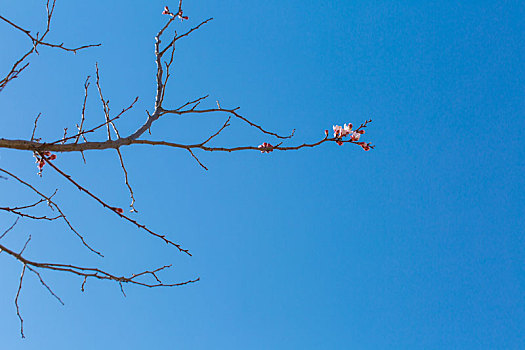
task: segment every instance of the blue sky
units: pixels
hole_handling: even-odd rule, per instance
[[[138,219],[180,242],[194,254],[190,259],[121,221],[47,169],[39,179],[31,153],[0,149],[0,167],[12,170],[48,193],[60,188],[56,197],[71,220],[106,257],[102,260],[82,248],[61,223],[43,225],[23,219],[3,242],[19,248],[30,233],[33,238],[25,253],[35,260],[97,265],[120,274],[171,263],[176,267],[164,275],[166,279],[179,280],[201,277],[201,282],[180,288],[151,290],[128,286],[125,299],[116,284],[90,281],[82,294],[79,279],[45,272],[44,277],[66,303],[62,308],[32,275],[25,279],[20,301],[27,339],[21,340],[14,302],[21,266],[5,254],[0,254],[0,324],[4,347],[11,349],[175,348],[180,349],[486,349],[516,349],[525,347],[525,221],[525,150],[522,139],[525,122],[525,48],[523,42],[525,7],[522,2],[414,2],[230,1],[185,1],[184,10],[191,20],[175,24],[179,34],[211,16],[216,19],[177,45],[173,77],[166,95],[166,105],[174,107],[205,94],[225,107],[240,107],[244,116],[282,134],[297,129],[291,144],[320,139],[332,125],[374,119],[364,137],[377,147],[368,153],[355,146],[329,144],[298,152],[197,154],[210,170],[206,172],[185,152],[167,148],[133,147],[122,149],[137,199]],[[102,87],[115,113],[139,96],[139,104],[118,123],[122,134],[132,132],[152,109],[155,94],[153,37],[167,19],[159,13],[166,4],[174,10],[178,2],[110,1],[70,2],[58,1],[50,40],[73,45],[100,42],[102,46],[75,55],[42,48],[25,73],[0,93],[2,138],[30,138],[34,117],[42,112],[37,135],[52,141],[79,122],[84,80],[99,62]],[[86,152],[87,166],[77,154],[58,154],[57,164],[110,203],[126,208],[129,201],[115,152]],[[215,115],[183,118],[164,116],[152,129],[152,139],[197,143],[223,124],[224,117]],[[2,3],[1,14],[35,31],[43,27],[44,1]],[[237,121],[214,141],[216,145],[253,145],[275,141]],[[0,24],[2,73],[30,44],[22,35]],[[35,198],[10,180],[0,182],[0,204],[27,203]],[[93,84],[87,106],[87,124],[94,126],[105,119]],[[0,232],[12,224],[13,217],[0,215]]]

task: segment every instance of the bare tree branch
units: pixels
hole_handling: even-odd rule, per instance
[[[334,136],[329,138],[327,129],[323,138],[313,142],[287,145],[282,145],[294,137],[295,129],[288,135],[269,130],[251,119],[239,113],[240,107],[222,109],[217,100],[217,108],[200,107],[207,102],[208,95],[187,101],[175,109],[163,108],[177,41],[188,36],[212,20],[208,18],[180,35],[176,31],[163,43],[164,35],[178,17],[182,22],[189,19],[182,10],[182,0],[179,0],[177,13],[172,13],[166,5],[162,13],[170,17],[155,36],[154,54],[156,67],[154,111],[146,113],[145,120],[137,125],[132,133],[121,136],[116,124],[123,115],[134,107],[138,97],[127,107],[123,108],[118,115],[111,117],[109,99],[105,99],[101,86],[98,62],[95,66],[96,84],[104,115],[104,122],[91,128],[86,128],[86,109],[90,75],[85,80],[80,124],[75,124],[77,132],[67,137],[68,128],[64,128],[63,138],[49,142],[36,137],[37,124],[41,114],[36,116],[30,140],[0,138],[0,148],[32,152],[37,162],[38,174],[42,176],[42,169],[46,165],[90,198],[122,219],[131,223],[139,229],[191,256],[190,252],[171,240],[164,234],[158,233],[123,213],[123,209],[109,204],[96,194],[57,166],[57,155],[50,152],[80,152],[85,163],[84,151],[114,149],[117,153],[131,201],[131,212],[136,212],[134,191],[131,187],[121,148],[127,146],[145,145],[154,146],[164,146],[186,150],[203,169],[209,170],[199,159],[199,151],[218,152],[255,151],[265,153],[276,151],[291,151],[316,147],[328,142],[337,144],[352,143],[368,151],[375,146],[359,140],[371,120],[367,120],[354,131],[351,124],[343,126],[334,126]],[[26,268],[37,276],[43,287],[63,305],[63,302],[43,279],[41,271],[52,271],[71,274],[82,279],[81,289],[83,292],[88,279],[108,280],[116,283],[125,297],[124,285],[129,284],[147,287],[175,287],[197,282],[199,278],[176,283],[163,283],[158,274],[172,266],[168,265],[130,275],[116,275],[95,267],[86,267],[77,265],[39,262],[27,259],[23,254],[31,239],[31,234],[18,254],[0,243],[0,251],[11,256],[23,265],[15,300],[16,311],[20,321],[20,333],[24,337],[24,323],[18,304]],[[151,136],[151,126],[165,114],[173,117],[194,116],[227,116],[227,120],[217,131],[206,138],[200,136],[197,143],[179,143],[175,140],[146,140],[146,130]],[[102,257],[101,253],[93,249],[73,226],[54,199],[56,192],[49,196],[44,194],[28,182],[7,170],[0,168],[0,179],[11,178],[37,195],[38,199],[30,204],[14,206],[1,206],[0,210],[17,216],[15,222],[0,235],[0,241],[16,226],[20,218],[45,221],[63,220],[67,226],[81,241],[86,248]],[[101,45],[85,45],[77,47],[67,47],[62,43],[50,43],[46,38],[50,30],[56,0],[46,0],[46,27],[42,34],[34,34],[29,30],[0,15],[0,23],[5,23],[29,39],[32,46],[12,65],[7,73],[0,81],[0,92],[29,66],[29,59],[41,46],[75,53],[80,50]],[[257,130],[265,137],[277,139],[276,143],[254,143],[244,146],[215,145],[219,135],[229,126],[232,120]],[[33,210],[42,209],[39,205],[44,203],[55,212],[54,216],[33,214]],[[92,134],[94,141],[88,141],[86,134]],[[114,140],[111,134],[111,128],[116,136]],[[99,136],[99,142],[94,138]]]
[[[0,19],[12,27],[26,35],[32,42],[32,48],[28,51],[18,60],[14,63],[11,69],[5,77],[0,82],[0,93],[8,83],[19,76],[21,72],[28,67],[29,63],[25,62],[30,55],[34,53],[38,53],[38,46],[40,45],[75,53],[78,51],[88,48],[100,46],[102,44],[95,44],[85,45],[74,48],[65,47],[63,43],[57,44],[49,43],[44,40],[50,31],[51,21],[55,6],[56,0],[53,0],[50,7],[49,0],[47,0],[46,5],[47,19],[46,28],[42,35],[37,34],[34,37],[29,30],[25,29],[6,18],[0,15]]]
[[[103,106],[104,114],[106,119],[106,123],[105,124],[107,128],[107,136],[108,140],[111,140],[110,127],[110,123],[109,110],[110,112],[109,104],[109,100],[106,101],[103,96],[102,91],[99,80],[100,80],[99,74],[98,63],[96,63],[96,83],[100,98],[101,101]]]
[[[91,251],[102,257],[103,255],[99,252],[91,247],[85,240],[83,236],[73,227],[61,209],[51,198],[53,196],[47,196],[39,191],[34,187],[28,183],[12,173],[4,169],[0,168],[0,172],[2,172],[8,175],[16,180],[20,183],[32,190],[34,193],[38,194],[41,198],[45,200],[51,208],[55,209],[59,212],[60,216],[64,221],[72,232],[76,234],[76,235],[81,241],[83,245]]]
[[[4,232],[1,236],[0,234],[0,239],[4,238],[7,234],[10,231],[15,227],[18,222],[19,218],[20,217],[17,217],[14,223],[5,231]]]
[[[167,244],[174,246],[180,251],[185,253],[191,256],[189,250],[182,248],[180,244],[177,244],[170,240],[164,235],[156,233],[145,226],[123,214],[121,208],[114,207],[109,205],[77,182],[69,175],[65,173],[56,166],[51,160],[41,153],[40,156],[45,159],[50,166],[67,180],[73,184],[81,191],[85,193],[99,203],[105,208],[108,209],[116,214],[120,217],[132,223],[141,229],[147,232],[152,235],[161,239]]]
[[[20,328],[21,338],[25,338],[23,327],[23,322],[24,322],[19,309],[18,300],[22,287],[23,280],[25,273],[26,266],[24,263],[19,282],[19,284],[15,299],[15,305],[16,307],[17,315],[20,321]],[[1,246],[0,249],[4,250]]]
[[[40,281],[43,286],[48,290],[50,294],[54,297],[63,305],[64,305],[64,303],[59,296],[56,295],[52,290],[46,283],[41,276],[40,273],[29,266],[26,267],[31,271],[36,274]]]
[[[131,205],[130,203],[131,211],[133,212],[137,212],[136,208],[134,206],[135,201],[134,194],[132,188],[129,183],[128,177],[128,173],[125,167],[123,159],[121,152],[119,148],[116,148],[117,151],[121,166],[122,169],[124,174],[125,182],[126,185],[130,194],[131,200]]]
[[[201,279],[198,278],[175,283],[163,283],[158,277],[157,273],[171,267],[171,265],[162,266],[152,270],[148,270],[126,276],[120,276],[112,274],[97,268],[90,268],[68,264],[48,263],[43,263],[30,260],[1,244],[0,245],[0,252],[4,252],[16,259],[25,266],[29,267],[49,270],[61,272],[67,272],[87,279],[92,278],[136,285],[152,288],[159,287],[171,287],[180,286],[196,282]],[[139,280],[139,278],[144,276],[150,276],[155,279],[154,284],[143,280]]]
[[[40,119],[41,113],[39,113],[36,118],[35,118],[33,131],[31,137],[31,141],[35,140],[35,134],[37,126],[38,121],[39,117]]]

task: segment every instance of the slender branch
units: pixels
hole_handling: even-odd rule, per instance
[[[181,282],[173,283],[162,283],[158,277],[157,273],[171,267],[171,265],[166,265],[152,270],[148,270],[126,276],[118,276],[97,268],[90,268],[68,264],[48,263],[37,262],[30,260],[1,244],[0,245],[0,252],[4,252],[16,259],[25,266],[34,268],[45,269],[60,272],[67,272],[81,277],[84,279],[93,278],[101,280],[108,280],[117,282],[133,284],[151,288],[160,287],[171,287],[180,286],[196,282],[200,280],[200,278],[193,279]],[[153,277],[156,281],[155,283],[151,283],[138,279],[139,277],[148,276],[148,275]]]
[[[4,232],[1,236],[0,234],[0,239],[4,238],[7,234],[10,231],[14,228],[17,223],[19,219],[19,217],[17,217],[14,223],[5,231]]]
[[[79,134],[76,135],[75,143],[78,143],[79,139],[81,135],[86,143],[87,141],[83,133],[82,134],[83,129],[83,125],[85,120],[85,111],[88,94],[88,89],[90,84],[89,80],[91,76],[87,76],[86,80],[84,84],[84,92],[85,90],[81,114],[81,121],[79,127],[77,124],[77,127]]]
[[[108,124],[108,121],[105,122],[91,129],[84,131],[82,131],[75,135],[66,138],[65,140],[67,141],[75,138],[78,136],[83,136],[89,133],[92,133]],[[118,119],[125,113],[132,108],[139,98],[137,96],[132,103],[127,107],[122,110],[118,115],[110,119],[109,118],[109,122],[112,122]],[[42,143],[45,145],[54,145],[63,141],[63,139],[60,139],[50,143]]]
[[[22,249],[19,253],[19,255],[23,254],[23,253],[31,240],[31,236],[30,234],[24,245]]]
[[[194,27],[187,32],[179,36],[175,36],[173,40],[161,51],[160,52],[160,56],[164,55],[164,54],[169,48],[175,44],[175,42],[182,38],[187,36],[193,32],[194,31],[198,29],[203,25],[214,19],[212,18],[208,18],[195,27]]]
[[[146,226],[132,219],[120,212],[119,212],[118,208],[109,205],[77,182],[69,175],[64,172],[51,162],[51,160],[42,153],[40,153],[40,156],[45,159],[50,166],[67,180],[73,184],[81,191],[85,193],[99,203],[105,208],[110,210],[120,217],[132,223],[141,229],[147,232],[152,235],[161,239],[167,244],[174,246],[180,251],[185,253],[191,256],[191,253],[186,249],[182,248],[180,244],[177,244],[165,237],[165,235],[159,234],[146,227]]]
[[[130,194],[131,200],[131,205],[130,203],[131,211],[134,212],[138,212],[134,206],[135,201],[134,194],[132,188],[129,183],[128,177],[128,173],[125,167],[123,159],[121,152],[119,148],[116,149],[116,150],[118,154],[120,163],[123,170],[126,185]]]
[[[99,142],[88,142],[80,144],[69,143],[63,144],[33,142],[24,140],[14,140],[0,139],[0,148],[5,148],[36,151],[41,152],[45,151],[58,152],[77,152],[91,150],[116,149],[125,146],[137,144],[160,145],[187,149],[200,148],[206,151],[225,151],[230,152],[244,150],[261,150],[256,146],[220,147],[207,147],[200,144],[181,144],[165,141],[143,140],[133,139],[133,135],[128,137],[115,140],[111,140]],[[325,138],[317,142],[311,143],[305,143],[296,146],[280,147],[276,147],[273,149],[283,151],[298,150],[307,147],[314,147],[329,141],[339,141],[342,143],[348,143],[361,144],[359,142],[348,140],[340,140],[340,138]],[[370,148],[374,148],[372,145]]]
[[[35,216],[28,214],[26,214],[12,208],[6,207],[0,207],[0,210],[9,212],[19,216],[19,217],[23,217],[32,219],[37,220],[44,220],[53,221],[62,217],[60,215],[55,217],[39,216]]]
[[[223,125],[216,133],[212,135],[202,143],[201,142],[201,146],[203,146],[211,140],[220,134],[224,129],[230,125],[229,122],[231,118],[232,117],[228,117],[227,121],[226,121]]]
[[[43,41],[44,34],[39,40],[38,35],[34,37],[29,30],[27,30],[17,25],[13,22],[6,18],[0,15],[0,20],[2,20],[10,25],[14,28],[24,33],[32,42],[34,47],[38,45],[46,46],[59,49],[66,51],[75,53],[80,50],[88,48],[101,46],[101,44],[95,44],[83,45],[78,47],[72,48],[65,47],[63,43],[59,44],[55,44]],[[47,28],[45,34],[50,31],[50,27],[49,18]],[[48,18],[52,17],[52,10],[50,15],[48,10]],[[53,8],[55,4],[55,0],[53,6]]]
[[[32,272],[36,274],[40,281],[43,286],[48,290],[50,294],[56,298],[63,306],[64,304],[64,303],[59,296],[55,294],[52,290],[46,283],[41,276],[39,272],[29,266],[26,267]]]
[[[111,140],[110,127],[110,123],[109,110],[110,112],[109,105],[109,101],[106,101],[103,96],[102,91],[99,80],[100,80],[99,74],[98,63],[96,63],[96,83],[100,98],[101,101],[103,106],[104,114],[106,119],[107,133],[108,140]]]
[[[192,156],[198,163],[200,166],[206,170],[208,170],[208,168],[202,164],[200,160],[198,158],[192,151],[191,149],[188,149],[189,152]]]
[[[35,52],[35,47],[33,47],[27,52],[18,60],[14,63],[11,69],[5,77],[1,80],[0,81],[0,92],[6,87],[9,82],[17,78],[29,65],[29,63],[24,63],[27,58],[34,52]]]
[[[176,110],[178,111],[186,107],[186,106],[194,104],[194,107],[192,107],[192,109],[197,105],[202,101],[209,97],[209,95],[205,95],[205,96],[200,97],[195,100],[186,102],[186,103],[182,105],[178,108]]]
[[[15,299],[15,303],[18,319],[19,317],[20,322],[20,326],[21,338],[25,338],[24,332],[23,329],[23,319],[20,313],[18,302],[18,300],[22,287],[23,280],[25,273],[26,268],[26,264],[24,264],[23,267],[20,278],[19,283],[19,284]]]
[[[34,127],[32,132],[31,141],[34,141],[35,139],[35,134],[37,126],[38,121],[41,115],[41,113],[39,113],[35,119],[34,123]]]
[[[19,210],[31,208],[37,206],[39,204],[44,202],[44,199],[41,199],[36,202],[32,204],[27,205],[18,207],[13,207],[8,209],[16,210]],[[51,195],[50,198],[52,197]]]
[[[75,53],[80,50],[81,50],[102,45],[100,44],[85,45],[74,48],[65,47],[63,43],[59,44],[55,44],[44,41],[50,30],[51,21],[55,6],[56,0],[53,0],[50,8],[49,4],[49,0],[47,0],[46,5],[47,19],[46,24],[46,28],[42,35],[38,34],[34,37],[29,30],[25,29],[6,18],[0,15],[0,19],[12,27],[24,33],[32,42],[32,47],[19,59],[14,63],[11,69],[5,77],[0,80],[0,92],[4,89],[9,82],[17,78],[29,65],[29,63],[24,61],[32,54],[37,53],[38,55],[38,46],[40,45]]]
[[[12,173],[4,169],[0,168],[0,172],[2,172],[8,175],[16,180],[20,183],[27,187],[37,194],[43,199],[45,199],[49,206],[57,210],[62,218],[69,228],[81,241],[84,246],[94,253],[102,257],[104,256],[99,252],[94,249],[86,242],[84,238],[71,224],[59,206],[52,199],[53,195],[51,196],[47,196],[40,192],[33,186]]]
[[[163,110],[160,115],[169,114],[178,114],[176,115],[193,114],[212,113],[217,112],[228,113],[245,122],[251,126],[257,128],[262,132],[269,135],[276,137],[280,139],[288,139],[292,138],[295,132],[295,128],[290,135],[283,136],[276,133],[271,132],[264,129],[259,125],[255,124],[245,117],[237,113],[240,107],[232,109],[228,109],[218,108],[198,110],[194,109],[186,110],[174,109],[176,110]]]

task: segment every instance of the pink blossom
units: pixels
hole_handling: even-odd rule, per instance
[[[269,153],[273,151],[273,149],[271,148],[275,147],[270,144],[265,142],[258,146],[258,148],[262,148],[261,153]]]
[[[171,15],[171,11],[170,13],[168,6],[165,6],[163,11],[162,14],[165,15]]]
[[[43,168],[45,164],[45,160],[43,159],[38,160],[37,158],[37,166],[39,170],[43,170],[41,169]]]
[[[369,151],[370,149],[370,145],[369,143],[361,142],[356,143],[358,144],[364,149],[362,150]]]
[[[334,135],[335,138],[339,138],[343,136],[343,127],[342,127],[338,125],[334,125],[333,127]]]
[[[333,127],[334,133],[334,137],[337,138],[341,138],[350,134],[352,128],[352,124],[350,123],[348,124],[344,124],[344,127],[338,125],[334,125]]]
[[[326,137],[328,137],[329,132],[326,128],[325,133]]]
[[[41,174],[42,170],[45,165],[47,160],[54,160],[58,157],[54,154],[53,154],[49,151],[42,151],[41,156],[37,153],[35,151],[34,156],[36,159],[37,167],[39,170],[39,174]]]
[[[356,130],[352,130],[353,126],[351,122],[343,126],[337,125],[333,125],[334,136],[335,140],[334,140],[337,144],[341,146],[345,141],[342,139],[346,136],[350,135],[350,142],[354,142],[362,147],[366,151],[370,150],[374,146],[370,146],[370,143],[361,142],[357,142],[360,138],[365,132],[362,128],[367,125],[362,125]],[[324,130],[327,137],[328,130]]]

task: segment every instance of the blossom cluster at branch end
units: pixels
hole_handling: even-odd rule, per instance
[[[274,146],[268,143],[265,142],[258,146],[259,149],[261,149],[261,153],[269,153],[273,151],[273,148]]]
[[[184,16],[183,13],[182,9],[179,10],[177,14],[173,14],[169,9],[168,6],[165,6],[163,11],[162,14],[164,15],[168,15],[174,17],[178,16],[177,17],[181,18],[181,20],[188,20],[189,18],[188,16]]]
[[[34,156],[36,159],[37,168],[39,169],[38,175],[40,175],[41,177],[43,167],[46,163],[46,158],[47,156],[47,160],[54,160],[57,158],[56,154],[52,154],[51,152],[47,151],[46,151],[42,153],[43,157],[41,157],[36,153],[34,153]]]
[[[352,130],[353,126],[352,123],[344,124],[344,126],[336,125],[333,126],[333,129],[335,141],[338,145],[342,146],[344,142],[343,139],[344,137],[349,136],[350,137],[350,141],[361,146],[365,151],[369,151],[373,147],[370,143],[362,142],[357,142],[360,138],[365,132],[364,128],[367,123],[371,122],[371,119],[363,124],[356,130]],[[325,130],[326,137],[328,137],[328,130]]]

